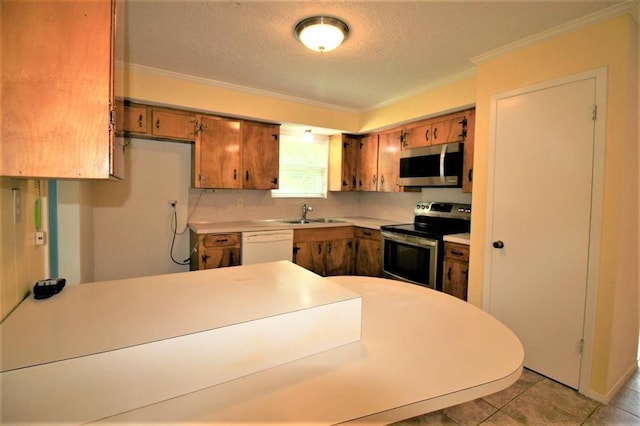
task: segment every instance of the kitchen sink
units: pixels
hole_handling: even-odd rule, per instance
[[[308,219],[310,222],[315,223],[342,223],[346,221],[330,218],[319,218],[317,219]]]
[[[297,225],[304,224],[327,223],[342,223],[346,221],[330,218],[314,218],[312,219],[299,219],[281,220],[277,221],[279,222],[289,224]]]
[[[301,219],[293,219],[291,220],[279,220],[278,222],[282,223],[291,224],[307,224],[312,223],[310,220],[306,219],[305,220]]]

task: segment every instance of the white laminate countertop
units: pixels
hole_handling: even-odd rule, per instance
[[[261,425],[286,424],[304,425],[353,424],[382,425],[464,402],[499,391],[513,384],[521,374],[524,357],[522,345],[512,331],[487,313],[454,297],[424,287],[381,278],[343,276],[326,278],[363,297],[362,340],[222,384],[102,420],[99,424],[210,424]]]
[[[356,226],[379,230],[381,226],[385,225],[403,223],[402,221],[365,217],[332,217],[332,219],[340,220],[342,222],[323,223],[289,224],[282,221],[288,219],[230,221],[218,222],[189,222],[189,228],[197,234],[208,234],[232,232],[247,232],[269,230],[292,229],[302,229],[345,226]]]
[[[41,353],[56,357],[81,356],[86,349],[107,351],[115,345],[134,345],[141,340],[158,339],[195,330],[274,314],[285,306],[289,310],[355,297],[362,297],[362,328],[360,340],[216,385],[98,420],[98,424],[197,424],[270,425],[277,424],[316,425],[348,423],[382,425],[464,402],[505,389],[516,381],[522,372],[524,353],[521,343],[512,331],[481,309],[446,294],[420,286],[381,278],[350,276],[322,278],[289,262],[273,262],[260,264],[71,286],[45,301],[25,300],[0,326],[3,371],[44,361]],[[154,377],[136,383],[138,393],[155,384]],[[66,383],[75,393],[83,390],[72,374]],[[79,301],[75,309],[69,309],[69,299]],[[104,380],[110,380],[107,371]]]
[[[452,242],[469,245],[470,243],[470,233],[458,233],[460,234],[455,234],[445,235],[444,237],[444,241],[447,242]]]

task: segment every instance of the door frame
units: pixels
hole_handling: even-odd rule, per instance
[[[591,204],[591,218],[589,243],[583,338],[584,342],[578,389],[580,393],[602,402],[602,395],[590,391],[589,386],[592,364],[597,299],[599,264],[601,241],[603,202],[605,145],[607,108],[607,67],[601,67],[596,69],[496,94],[491,97],[490,104],[487,186],[487,200],[486,223],[484,245],[483,310],[490,312],[491,281],[491,265],[493,217],[495,162],[497,104],[499,100],[532,92],[549,89],[554,87],[588,79],[595,79],[595,102],[597,106],[597,113],[594,128]]]

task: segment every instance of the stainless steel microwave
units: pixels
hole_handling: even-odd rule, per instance
[[[403,186],[438,187],[462,187],[463,161],[464,143],[457,142],[438,145],[408,149],[401,151],[400,160],[399,185]]]

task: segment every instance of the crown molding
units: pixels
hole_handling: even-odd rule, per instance
[[[350,113],[359,113],[361,110],[342,106],[283,94],[224,82],[200,77],[183,74],[142,65],[117,61],[117,66],[127,69],[154,75],[206,86],[220,88],[232,91],[267,97],[284,101],[293,102],[307,105]]]
[[[511,53],[542,41],[578,30],[588,26],[608,20],[614,17],[628,13],[637,23],[638,17],[638,0],[630,0],[602,10],[551,29],[526,38],[469,59],[475,66],[506,54]]]
[[[466,70],[446,77],[441,79],[435,80],[413,92],[405,95],[390,99],[366,108],[362,109],[361,112],[366,112],[387,106],[401,101],[407,99],[418,96],[423,93],[448,85],[457,81],[476,76],[477,71],[475,66]]]

